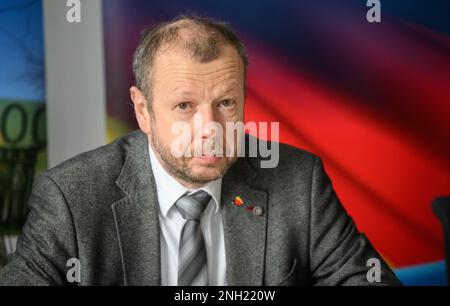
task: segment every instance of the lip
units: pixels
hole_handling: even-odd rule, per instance
[[[201,156],[197,157],[194,157],[195,159],[210,163],[217,162],[220,158],[221,157],[213,156]]]

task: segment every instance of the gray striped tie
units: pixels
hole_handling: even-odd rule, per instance
[[[207,192],[201,190],[190,195],[182,196],[175,204],[183,218],[187,220],[182,230],[179,248],[178,275],[178,286],[199,286],[208,284],[208,277],[206,251],[200,224],[200,219],[211,198]]]

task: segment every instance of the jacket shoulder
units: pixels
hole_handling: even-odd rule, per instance
[[[312,169],[318,156],[306,150],[282,143],[273,141],[267,141],[256,138],[252,136],[247,136],[246,145],[246,154],[247,158],[253,167],[257,168],[259,172],[266,172],[272,174],[272,172],[283,172],[287,174],[293,171],[303,170]],[[248,151],[252,141],[253,141],[253,145],[257,145],[257,156],[252,156],[251,152]],[[261,153],[265,150],[264,154]]]
[[[79,184],[93,184],[99,187],[102,183],[106,184],[115,183],[110,181],[119,175],[125,160],[127,153],[132,149],[140,137],[146,137],[138,131],[134,131],[116,140],[109,144],[100,147],[77,155],[46,171],[42,174],[50,178],[63,190],[66,185],[73,186]]]

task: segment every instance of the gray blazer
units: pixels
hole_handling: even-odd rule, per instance
[[[110,144],[77,156],[42,174],[35,182],[29,203],[30,211],[17,245],[17,249],[0,273],[0,285],[39,285],[68,284],[66,274],[72,266],[66,266],[70,258],[80,259],[81,285],[161,285],[159,209],[155,184],[150,164],[146,137],[141,131],[135,131]],[[280,145],[280,163],[275,169],[260,169],[260,158],[239,158],[223,179],[221,200],[226,251],[227,277],[229,285],[344,285],[399,284],[394,274],[373,248],[364,235],[359,233],[336,196],[319,158],[307,152],[285,145]],[[370,268],[366,263],[371,257],[380,259],[381,283],[369,283],[366,276]],[[231,201],[239,194],[244,200],[244,207],[234,206]],[[262,213],[254,213],[245,206],[260,206]]]

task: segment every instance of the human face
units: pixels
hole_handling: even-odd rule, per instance
[[[137,88],[130,89],[140,127],[148,136],[151,145],[163,167],[178,181],[189,188],[196,188],[206,183],[223,177],[228,169],[236,159],[236,152],[231,156],[225,156],[224,152],[220,152],[207,156],[203,155],[199,156],[193,154],[200,148],[194,146],[199,144],[203,146],[205,142],[218,136],[204,129],[195,131],[194,116],[201,119],[203,127],[212,121],[222,127],[223,135],[224,151],[228,145],[226,141],[226,123],[243,121],[244,95],[244,89],[243,66],[242,61],[235,49],[230,46],[224,46],[218,58],[207,63],[200,63],[187,52],[179,47],[168,48],[158,52],[155,58],[152,74],[152,100],[150,114],[147,107],[143,108],[138,101],[144,98]],[[191,153],[176,158],[171,151],[171,147],[178,135],[172,133],[172,128],[177,121],[189,124],[192,132],[190,139],[183,149]],[[235,138],[233,148],[237,148]]]

